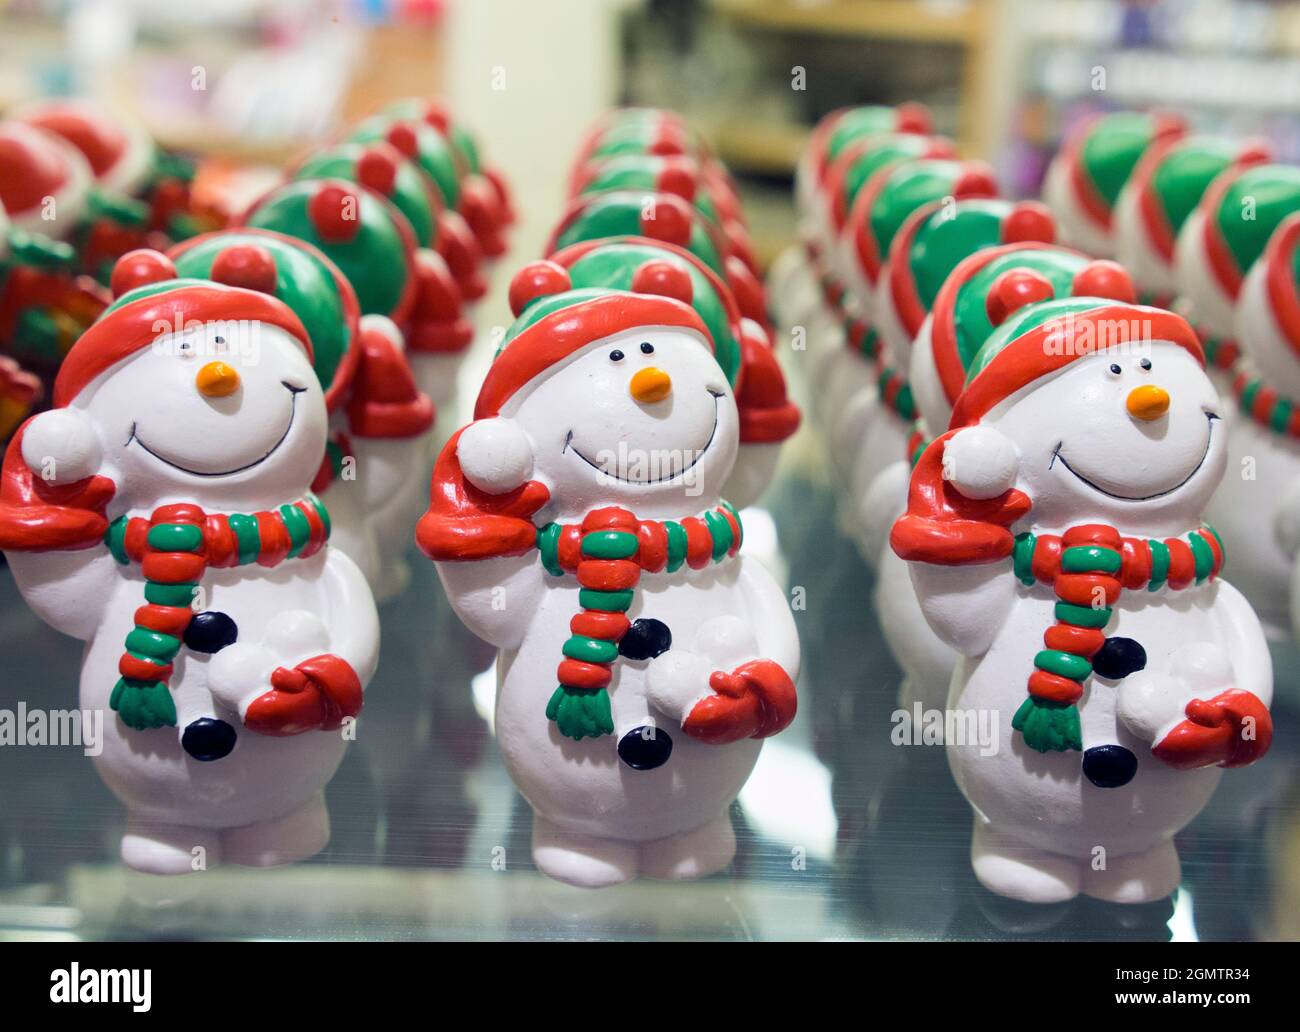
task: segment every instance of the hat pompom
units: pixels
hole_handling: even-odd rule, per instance
[[[1056,236],[1055,220],[1049,209],[1039,201],[1024,201],[1016,204],[1003,222],[1001,233],[1001,243],[1039,242],[1054,243]]]
[[[424,114],[424,121],[441,133],[446,134],[450,126],[451,121],[449,113],[444,105],[440,101],[432,100],[426,103]]]
[[[688,203],[679,197],[671,194],[664,194],[654,199],[647,210],[642,213],[640,220],[641,235],[683,247],[689,244],[692,225],[692,216]]]
[[[545,259],[532,262],[522,267],[512,280],[509,290],[509,300],[512,312],[517,316],[534,300],[571,289],[571,281],[567,270],[555,262]]]
[[[154,250],[145,248],[126,252],[117,261],[110,276],[110,288],[115,299],[136,288],[177,278],[177,271],[172,261],[163,254]]]
[[[1090,262],[1076,274],[1072,283],[1072,291],[1075,295],[1101,297],[1132,304],[1136,302],[1136,291],[1128,270],[1118,263],[1110,260],[1095,260]]]
[[[957,198],[982,198],[997,197],[1000,191],[992,168],[982,161],[967,162],[953,184],[953,196]]]
[[[663,192],[678,196],[689,202],[693,202],[697,191],[698,177],[692,163],[688,158],[668,158],[658,180],[658,189]]]
[[[352,240],[361,229],[360,210],[360,199],[355,192],[337,183],[328,183],[321,186],[308,202],[308,215],[314,228],[321,239],[329,243],[344,243]]]
[[[742,370],[736,399],[740,420],[740,439],[742,444],[763,444],[780,442],[791,436],[798,427],[801,419],[800,409],[788,398],[786,382],[775,352],[769,343],[764,328],[751,319],[742,319],[740,334],[742,353]]]
[[[222,284],[253,290],[267,294],[274,294],[277,282],[278,273],[274,258],[266,248],[251,244],[239,244],[222,249],[212,263],[209,278]]]
[[[932,119],[928,108],[917,102],[908,102],[900,105],[896,108],[896,128],[899,133],[929,134],[933,128]]]
[[[1027,305],[1050,300],[1054,297],[1053,285],[1046,277],[1028,268],[1014,268],[1003,272],[994,282],[986,298],[985,305],[990,322],[995,326],[1001,325],[1009,316]]]
[[[635,270],[632,280],[632,290],[639,294],[651,294],[672,298],[690,305],[693,299],[693,284],[689,274],[685,269],[667,261],[652,260],[644,263]]]
[[[367,148],[357,161],[356,170],[358,180],[365,186],[385,196],[391,195],[396,181],[397,165],[390,150],[376,146]]]
[[[413,127],[404,122],[397,122],[390,127],[385,135],[385,140],[406,157],[413,159],[418,155],[419,149],[418,138]]]

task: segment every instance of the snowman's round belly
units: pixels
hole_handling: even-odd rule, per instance
[[[1275,631],[1289,631],[1289,588],[1292,559],[1280,549],[1274,531],[1275,519],[1286,488],[1300,478],[1300,448],[1295,441],[1268,432],[1244,415],[1236,421],[1230,431],[1228,472],[1207,508],[1207,517],[1224,541],[1226,557],[1225,576],[1248,597],[1263,622]]]
[[[992,754],[976,740],[948,744],[948,756],[956,781],[978,814],[989,820],[998,830],[1037,848],[1089,860],[1099,846],[1114,856],[1143,851],[1174,834],[1196,816],[1213,793],[1222,773],[1217,767],[1188,772],[1175,770],[1151,756],[1151,744],[1134,737],[1116,715],[1116,700],[1123,683],[1091,676],[1079,705],[1084,751],[1036,753],[1010,725],[1027,692],[1026,684],[1045,629],[1053,623],[1053,601],[1041,586],[1018,600],[992,647],[979,662],[963,661],[958,670],[951,704],[963,714],[973,714],[994,729]],[[1107,635],[1131,638],[1146,649],[1148,669],[1161,670],[1175,651],[1195,641],[1219,641],[1209,604],[1213,587],[1195,591],[1201,599],[1176,598],[1172,604],[1121,603],[1106,630]],[[1131,754],[1137,765],[1130,779],[1114,787],[1099,787],[1084,774],[1084,761],[1090,749],[1106,749],[1090,755],[1094,776],[1105,761]]]
[[[721,814],[739,793],[757,759],[761,743],[752,739],[726,745],[704,745],[684,734],[678,721],[658,711],[646,698],[645,679],[650,660],[616,659],[609,689],[615,734],[575,741],[562,736],[544,712],[557,685],[556,670],[572,616],[579,611],[573,577],[564,585],[549,588],[522,646],[514,655],[503,655],[496,713],[496,734],[506,766],[524,796],[541,815],[567,829],[603,837],[637,841],[652,840],[696,828]],[[662,578],[646,575],[628,615],[630,619],[657,619],[666,625],[672,636],[672,649],[690,649],[695,628],[710,618],[727,613],[748,619],[745,598],[728,573],[709,570],[692,574],[690,583],[675,577],[673,586],[644,586]],[[622,751],[643,769],[636,769],[620,756],[619,742],[631,734]]]
[[[81,672],[81,707],[103,710],[104,746],[95,763],[100,776],[132,813],[158,820],[203,827],[235,827],[283,816],[305,803],[328,782],[341,760],[346,743],[339,732],[311,732],[282,738],[260,735],[244,729],[236,713],[214,704],[205,684],[208,655],[185,648],[177,655],[169,685],[177,710],[177,726],[138,731],[126,727],[109,705],[126,634],[132,629],[134,611],[143,601],[143,581],[131,578],[117,587],[104,624],[88,647]],[[206,612],[226,614],[234,621],[238,639],[256,640],[265,624],[279,612],[302,608],[326,617],[315,582],[323,562],[304,561],[308,578],[288,577],[287,565],[260,574],[261,584],[236,580],[234,571],[218,571],[205,578]],[[181,744],[182,735],[190,724],[204,719],[225,721],[237,736],[229,754],[204,762],[188,754]]]

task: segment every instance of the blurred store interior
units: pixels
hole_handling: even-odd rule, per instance
[[[37,98],[88,95],[135,113],[160,143],[198,159],[197,191],[231,211],[276,181],[282,165],[388,100],[414,95],[445,98],[509,178],[519,219],[478,328],[507,325],[508,270],[540,254],[564,198],[564,179],[585,128],[612,105],[657,105],[679,110],[705,137],[739,182],[759,264],[766,267],[795,237],[790,177],[813,124],[830,110],[849,104],[923,101],[963,156],[989,160],[1009,196],[1035,197],[1048,162],[1069,126],[1096,110],[1174,108],[1198,130],[1271,140],[1280,161],[1300,160],[1300,4],[1244,0],[221,0],[0,0],[0,114]],[[903,758],[888,746],[892,689],[874,696],[854,685],[892,686],[899,675],[878,639],[857,646],[863,571],[851,544],[837,538],[823,452],[809,427],[797,437],[768,500],[791,582],[822,585],[802,630],[809,683],[797,732],[772,744],[741,799],[744,842],[776,843],[752,853],[731,882],[631,886],[588,896],[533,876],[500,880],[490,861],[498,841],[526,856],[527,811],[495,757],[485,723],[495,685],[481,645],[456,623],[427,564],[418,564],[408,600],[384,613],[385,657],[374,689],[376,735],[350,758],[330,789],[335,840],[321,861],[273,872],[222,871],[200,881],[150,888],[116,865],[109,833],[119,809],[82,757],[0,756],[0,934],[9,937],[501,937],[811,937],[1294,938],[1300,935],[1300,819],[1294,738],[1266,768],[1244,774],[1187,834],[1186,889],[1177,905],[1117,915],[1082,901],[1069,913],[1031,914],[975,898],[966,862],[969,815],[940,755]],[[77,645],[36,622],[5,583],[0,640],[24,677],[75,683]],[[430,702],[426,683],[464,700]],[[462,375],[481,376],[490,347]],[[381,687],[403,702],[384,709]]]

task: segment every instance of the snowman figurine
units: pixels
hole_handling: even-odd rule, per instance
[[[1293,416],[1300,394],[1300,317],[1297,260],[1300,255],[1300,214],[1284,219],[1245,278],[1237,305],[1236,338],[1243,352],[1231,389],[1239,411],[1229,430],[1228,473],[1210,505],[1209,516],[1232,552],[1234,577],[1259,614],[1271,645],[1278,679],[1292,694],[1300,690],[1300,657],[1292,637],[1291,573],[1300,543],[1300,415]]]
[[[1175,246],[1178,234],[1215,178],[1230,167],[1245,168],[1268,161],[1268,149],[1258,144],[1242,145],[1222,138],[1207,136],[1172,137],[1157,141],[1145,152],[1119,194],[1113,217],[1113,236],[1116,259],[1129,270],[1140,292],[1142,302],[1169,308],[1178,293],[1174,263]]]
[[[1181,137],[1187,132],[1183,123],[1172,116],[1129,112],[1091,115],[1072,128],[1049,166],[1042,187],[1042,198],[1055,215],[1063,242],[1095,257],[1113,258],[1116,252],[1114,214],[1122,189],[1147,149]]]
[[[0,540],[23,596],[37,614],[60,631],[85,641],[79,705],[106,715],[98,772],[128,810],[120,856],[129,867],[152,873],[182,873],[226,862],[265,866],[309,857],[325,846],[330,830],[322,792],[338,765],[377,659],[378,621],[368,586],[353,561],[328,545],[329,515],[308,490],[325,444],[327,416],[307,334],[292,310],[265,293],[206,280],[177,279],[171,262],[155,252],[132,252],[119,262],[113,277],[117,301],[70,351],[56,380],[53,409],[32,418],[17,432],[6,453],[0,490]]]
[[[969,365],[1004,315],[1002,295],[991,290],[997,282],[1013,295],[1013,302],[1078,295],[1134,301],[1133,286],[1125,270],[1112,261],[1092,260],[1074,250],[1045,243],[1026,241],[982,248],[961,261],[945,279],[913,342],[908,374],[919,417],[906,458],[883,471],[864,498],[864,524],[872,533],[877,523],[886,523],[881,542],[887,541],[888,527],[905,511],[907,488],[912,466],[934,435],[948,428],[953,406],[963,387]],[[889,547],[881,547],[874,602],[884,635],[904,674],[898,705],[909,712],[918,701],[927,710],[944,708],[958,654],[930,628],[912,591],[907,563]],[[1003,233],[1030,232],[1036,218],[1028,215],[1028,225],[1003,224]],[[900,296],[907,297],[912,289],[905,280],[899,287]],[[1016,288],[1027,290],[1028,298],[1014,299]],[[971,201],[967,206],[1006,203]]]
[[[1019,270],[993,283],[987,304],[1000,324],[974,357],[947,431],[924,451],[912,475],[907,512],[894,526],[890,544],[910,565],[917,597],[934,630],[960,653],[948,707],[959,714],[990,715],[996,733],[951,735],[945,746],[956,781],[976,813],[971,856],[978,881],[997,894],[1032,902],[1052,902],[1087,895],[1118,903],[1149,902],[1174,892],[1181,874],[1173,836],[1207,804],[1225,767],[1242,766],[1262,756],[1271,742],[1272,667],[1259,621],[1242,595],[1219,577],[1225,555],[1218,535],[1199,518],[1225,470],[1226,442],[1198,339],[1183,318],[1163,310],[1089,297],[1054,299],[1047,279]]]
[[[1234,338],[1237,300],[1245,277],[1262,253],[1273,231],[1285,217],[1300,210],[1300,168],[1277,164],[1236,164],[1228,167],[1212,181],[1195,210],[1187,217],[1175,243],[1175,276],[1178,309],[1187,317],[1203,340],[1208,362],[1217,375],[1221,392],[1227,393],[1231,380],[1231,371],[1241,352]]]
[[[435,470],[429,510],[417,526],[417,543],[434,561],[455,610],[474,632],[501,650],[495,729],[508,771],[534,809],[533,856],[543,873],[571,884],[596,887],[637,877],[695,878],[725,867],[736,851],[728,810],[754,766],[763,738],[786,728],[795,714],[799,648],[792,616],[780,590],[763,568],[739,553],[743,535],[739,516],[719,495],[736,456],[740,420],[733,390],[708,322],[692,307],[694,279],[678,262],[630,254],[631,290],[573,286],[564,267],[544,260],[521,269],[511,287],[512,306],[520,313],[482,384],[473,421],[450,439]]]

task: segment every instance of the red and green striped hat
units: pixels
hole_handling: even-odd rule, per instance
[[[948,138],[915,134],[887,134],[867,137],[855,141],[838,154],[825,176],[825,193],[828,199],[833,231],[839,234],[846,224],[856,198],[862,187],[878,172],[902,161],[913,159],[950,159],[956,157],[955,147]]]
[[[956,201],[934,201],[911,212],[889,247],[888,274],[892,304],[900,325],[909,338],[915,338],[952,270],[967,256],[995,245],[1028,242],[1052,243],[1055,238],[1055,223],[1046,206],[1034,201],[1015,202],[975,198]]]
[[[383,314],[402,325],[409,314],[416,297],[415,237],[409,223],[396,207],[367,187],[340,179],[299,179],[276,187],[255,201],[239,222],[250,227],[277,231],[313,244],[336,264],[354,288],[363,314]]]
[[[766,326],[766,299],[762,285],[743,255],[737,253],[725,234],[687,202],[673,194],[617,190],[573,199],[546,246],[547,255],[581,241],[623,236],[642,236],[684,248],[724,279],[734,296],[742,314]]]
[[[1183,347],[1204,367],[1204,355],[1198,337],[1183,317],[1167,310],[1094,296],[1044,297],[1040,291],[1045,280],[1036,274],[1012,271],[994,284],[988,303],[1002,320],[971,361],[965,386],[955,403],[949,429],[974,425],[995,406],[1023,388],[1112,343],[1109,327],[1141,325],[1142,339],[1167,341]],[[1108,276],[1117,266],[1106,262]]]
[[[1213,181],[1201,201],[1201,210],[1204,215],[1203,244],[1215,279],[1230,299],[1237,296],[1246,273],[1263,252],[1273,231],[1288,216],[1300,210],[1300,167],[1276,164],[1258,164],[1249,167],[1231,166]]]
[[[808,144],[815,185],[824,184],[827,172],[845,150],[863,138],[891,134],[928,134],[932,132],[932,121],[929,110],[922,104],[906,103],[895,107],[872,105],[838,109],[819,121]]]
[[[1214,179],[1230,167],[1246,168],[1268,161],[1268,149],[1258,144],[1242,144],[1222,138],[1207,136],[1189,136],[1161,139],[1148,149],[1133,171],[1130,182],[1137,195],[1138,210],[1147,238],[1152,242],[1154,251],[1169,265],[1173,262],[1176,237],[1187,218],[1195,209]]]
[[[871,284],[876,282],[891,243],[908,216],[919,207],[948,197],[959,199],[996,197],[999,191],[991,168],[984,162],[922,159],[889,164],[873,174],[857,193],[845,231],[851,233],[859,264]]]
[[[1114,208],[1123,187],[1147,149],[1155,143],[1181,137],[1186,131],[1182,121],[1171,116],[1133,112],[1092,115],[1067,135],[1057,159],[1065,163],[1072,192],[1082,211],[1102,232],[1109,232]]]
[[[576,354],[614,334],[646,326],[668,326],[694,331],[703,345],[715,352],[715,343],[706,323],[692,306],[693,280],[686,270],[664,258],[640,264],[633,273],[630,291],[603,287],[574,287],[567,268],[547,258],[524,266],[513,278],[509,292],[512,309],[517,315],[485,377],[477,398],[474,413],[475,420],[497,416],[503,406],[525,386],[544,376]]]
[[[425,121],[388,114],[376,114],[357,123],[346,132],[346,139],[353,142],[370,143],[382,141],[388,143],[423,169],[439,192],[445,207],[458,210],[460,205],[461,180],[468,170],[456,150],[445,136]]]
[[[353,141],[330,146],[311,153],[291,173],[292,179],[339,179],[361,184],[389,200],[408,219],[419,247],[435,247],[438,234],[438,219],[444,208],[441,194],[420,167],[387,143],[379,141],[364,144]]]
[[[284,302],[300,319],[313,344],[313,368],[321,384],[328,409],[333,412],[345,401],[358,361],[357,337],[360,311],[354,290],[338,268],[320,251],[307,242],[271,231],[248,228],[218,231],[193,238],[172,248],[168,254],[179,276],[213,280],[264,292]]]
[[[959,263],[947,278],[937,296],[931,314],[931,349],[940,384],[951,406],[965,387],[969,369],[987,340],[1006,315],[1008,306],[1020,306],[1028,301],[1077,296],[1107,297],[1126,302],[1135,300],[1133,285],[1125,269],[1109,260],[1093,260],[1073,249],[1044,243],[1022,242],[979,250]]]
[[[153,345],[160,336],[159,327],[183,327],[194,322],[220,320],[247,320],[277,326],[300,344],[310,360],[313,356],[312,342],[300,319],[285,303],[268,293],[210,279],[180,278],[172,261],[160,252],[144,249],[124,254],[115,265],[111,279],[115,300],[65,355],[54,384],[53,403],[56,408],[68,405],[96,378],[138,352]]]

